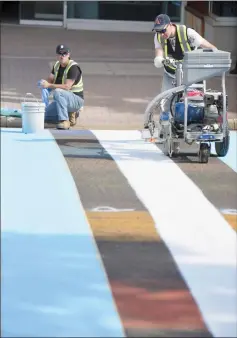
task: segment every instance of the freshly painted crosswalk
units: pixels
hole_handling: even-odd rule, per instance
[[[100,214],[86,214],[72,176],[64,159],[61,151],[68,153],[70,149],[64,146],[60,149],[50,131],[45,131],[37,135],[24,135],[19,130],[9,129],[1,129],[1,183],[2,236],[1,240],[2,268],[2,287],[1,291],[2,309],[1,317],[2,329],[2,337],[33,336],[102,337],[121,337],[126,336],[118,309],[92,233],[90,222],[99,222]],[[154,221],[155,229],[146,234],[144,224],[141,230],[134,229],[145,242],[159,235],[166,244],[183,278],[187,284],[209,330],[216,337],[223,336],[236,337],[236,317],[236,233],[221,214],[177,165],[152,144],[143,142],[138,131],[99,131],[93,130],[89,132],[94,135],[103,147],[104,151],[110,155],[140,201],[148,210],[150,214],[136,213],[143,223]],[[226,159],[226,163],[233,171],[236,158],[235,133],[231,137],[231,146],[230,159]],[[97,230],[97,235],[106,237],[106,231],[112,231],[107,223]],[[86,131],[75,131],[74,136],[81,134],[86,138]],[[120,240],[129,235],[125,233],[120,235]],[[73,135],[69,132],[61,132],[65,135]],[[72,155],[77,156],[75,147]],[[97,149],[94,155],[98,155]]]
[[[200,309],[206,323],[212,334],[216,337],[226,335],[235,338],[237,331],[236,304],[237,289],[236,268],[236,234],[212,204],[204,197],[202,193],[173,162],[162,153],[154,144],[146,143],[140,140],[140,133],[135,131],[130,133],[118,131],[94,131],[97,138],[107,152],[111,155],[130,184],[149,211],[154,220],[157,230],[168,246]]]
[[[61,152],[49,131],[45,131],[35,136],[23,134],[16,130],[2,130],[1,169],[1,201],[2,220],[1,253],[1,270],[2,274],[1,295],[1,321],[2,337],[115,337],[124,337],[124,332],[113,299],[104,269],[101,263],[88,222],[73,180]]]

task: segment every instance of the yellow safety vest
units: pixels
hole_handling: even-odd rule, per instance
[[[70,59],[64,71],[62,79],[62,84],[64,84],[67,78],[67,75],[69,70],[73,65],[77,65],[79,68],[79,66],[75,61],[71,60]],[[70,90],[71,91],[74,93],[78,92],[82,92],[83,90],[83,81],[82,76],[81,74],[81,78],[78,84],[72,86]],[[57,61],[54,66],[54,84],[57,78],[58,73],[60,66],[60,65],[59,61]]]
[[[176,25],[177,35],[175,36],[179,39],[176,39],[176,44],[175,48],[176,50],[177,46],[178,43],[181,48],[182,54],[187,51],[191,51],[192,49],[188,41],[187,32],[187,27],[184,25]],[[161,36],[162,35],[157,33],[157,38],[159,43],[161,44],[164,51],[164,57],[167,57],[168,55],[167,39],[165,39]],[[165,66],[165,68],[173,73],[175,72],[176,68],[170,65],[169,66]],[[181,59],[177,61],[182,61],[182,59]]]

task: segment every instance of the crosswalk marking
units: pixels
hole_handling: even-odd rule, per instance
[[[44,131],[36,135],[25,135],[14,129],[2,129],[1,134],[1,193],[4,197],[1,201],[2,220],[1,231],[1,255],[2,261],[1,270],[2,274],[1,293],[1,329],[3,337],[32,337],[36,335],[42,337],[53,337],[57,336],[74,337],[124,337],[123,329],[99,255],[88,222],[72,177],[61,152],[49,131]]]
[[[148,144],[142,141],[139,132],[117,131],[97,131],[93,132],[101,144],[112,157],[138,196],[147,208],[154,220],[158,232],[168,246],[202,313],[205,322],[214,336],[227,335],[234,338],[237,333],[236,305],[235,296],[237,291],[236,276],[236,234],[212,204],[206,199],[202,193],[174,162],[168,158],[152,144]],[[227,327],[222,318],[229,318]],[[231,297],[224,296],[227,291],[231,293]]]
[[[34,335],[35,329],[39,327],[38,334],[55,335],[59,332],[68,335],[121,336],[125,335],[111,292],[93,241],[93,235],[100,240],[152,243],[164,240],[175,260],[194,297],[208,327],[214,336],[225,335],[232,337],[236,336],[235,300],[236,296],[236,232],[236,214],[221,214],[204,196],[198,187],[180,170],[176,164],[153,145],[142,141],[139,131],[90,131],[101,141],[103,152],[112,157],[140,200],[147,207],[148,211],[124,210],[96,207],[88,211],[84,210],[67,166],[50,132],[46,131],[37,135],[25,135],[16,130],[2,129],[1,170],[2,179],[1,193],[5,198],[1,200],[2,220],[2,291],[2,337],[14,336],[16,330],[23,335]],[[117,295],[123,293],[125,298],[136,290],[115,280],[113,284],[113,290]],[[83,156],[87,155],[86,150],[80,151],[71,147],[61,147],[64,155]],[[142,310],[139,315],[140,321],[135,318],[130,321],[126,317],[126,323],[131,326],[135,324],[142,328]],[[171,297],[175,299],[185,297],[178,292],[171,294],[153,294],[154,297]],[[86,135],[89,131],[59,132],[60,135]],[[21,304],[21,316],[15,316],[16,307]],[[96,151],[89,150],[92,156],[98,155]],[[227,165],[233,169],[232,164],[228,161]],[[155,328],[160,320],[156,318]],[[40,321],[49,325],[39,325]],[[144,292],[138,288],[136,292]],[[83,308],[79,306],[83,302]]]

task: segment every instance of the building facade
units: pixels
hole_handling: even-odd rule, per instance
[[[201,35],[214,44],[220,49],[226,50],[231,52],[234,63],[237,58],[237,45],[236,41],[237,25],[237,1],[14,1],[1,1],[2,18],[2,22],[13,22],[22,25],[35,25],[58,26],[67,29],[105,30],[114,31],[137,32],[150,32],[155,16],[160,13],[165,13],[169,15],[174,23],[184,23],[198,31]]]
[[[19,24],[31,24],[61,26],[70,29],[108,30],[121,31],[149,31],[155,16],[159,13],[167,13],[174,22],[181,22],[183,18],[183,10],[182,1],[63,1],[59,2],[53,1],[43,1],[33,2],[26,1],[20,2],[19,11]]]
[[[236,63],[237,59],[237,38],[236,40],[237,32],[237,2],[235,1],[187,1],[185,6],[184,13],[184,21],[188,26],[192,27],[197,31],[204,37],[209,41],[213,43],[219,50],[230,51],[233,64],[233,67]]]

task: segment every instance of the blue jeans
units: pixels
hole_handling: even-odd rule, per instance
[[[172,83],[174,80],[175,79],[171,77],[165,72],[164,72],[162,85],[161,92],[161,93],[174,87]],[[164,112],[168,112],[170,111],[171,97],[169,99],[163,100],[162,101],[162,109]]]
[[[72,93],[72,92],[61,89],[55,89],[53,92],[53,97],[54,101],[47,106],[45,110],[45,120],[55,122],[69,120],[69,113],[78,111],[84,104],[84,100],[80,97],[79,96]]]

